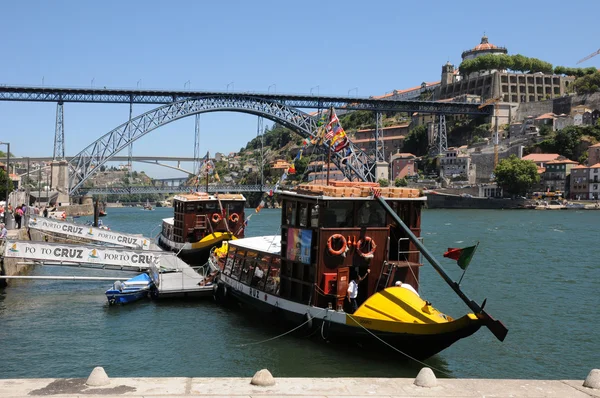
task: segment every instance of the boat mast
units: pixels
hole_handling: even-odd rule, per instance
[[[209,174],[209,152],[207,151],[205,168],[206,174],[206,185],[205,183],[206,190],[206,194],[208,194],[208,188],[209,182],[208,184]]]
[[[328,186],[329,186],[330,174],[331,151],[331,143],[330,143],[328,144],[327,145],[327,154],[328,152],[327,165],[326,184]],[[330,110],[330,122],[333,112],[333,107],[331,107]],[[325,133],[327,134],[327,129],[325,129],[326,131]]]

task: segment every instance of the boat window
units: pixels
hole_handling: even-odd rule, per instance
[[[303,227],[307,227],[308,223],[308,204],[306,203],[299,203],[299,226]]]
[[[256,260],[252,258],[247,258],[242,268],[242,272],[239,281],[245,284],[249,284],[254,274]]]
[[[231,272],[233,267],[235,255],[235,249],[233,249],[229,251],[226,261],[224,269],[224,274],[229,275],[231,275]]]
[[[296,202],[288,202],[286,205],[286,224],[289,225],[295,225],[296,213]]]
[[[216,210],[217,208],[217,203],[213,203],[215,202],[211,203],[207,203],[206,202],[205,207],[207,211]]]
[[[236,255],[235,259],[234,260],[233,268],[231,274],[231,276],[239,280],[239,276],[242,270],[242,266],[244,262],[244,257],[241,255]]]
[[[254,277],[256,280],[256,282],[253,278],[253,283],[250,284],[253,286],[255,281],[256,285],[260,290],[264,290],[266,282],[268,275],[268,270],[270,265],[271,257],[269,256],[263,256],[256,266],[255,271]]]
[[[185,210],[186,213],[194,212],[195,210],[195,204],[193,203],[186,203]]]
[[[318,228],[319,226],[319,205],[315,204],[310,206],[310,216],[311,224],[310,226],[314,228]]]
[[[274,258],[270,268],[269,269],[266,281],[265,292],[272,294],[279,295],[280,275],[279,277],[280,271],[280,258]]]
[[[354,225],[353,202],[341,201],[335,201],[329,203],[328,207],[323,210],[323,225],[325,228],[346,227],[353,227]]]
[[[382,227],[386,225],[385,220],[385,211],[380,204],[374,201],[367,201],[360,203],[358,212],[357,213],[357,225],[359,226]]]
[[[203,212],[204,210],[204,205],[202,203],[198,203],[196,206],[196,212]]]
[[[226,206],[230,214],[236,213],[241,217],[244,211],[244,204],[242,203],[230,203]]]

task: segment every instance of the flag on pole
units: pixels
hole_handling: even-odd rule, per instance
[[[330,140],[334,137],[335,133],[333,128],[335,124],[339,124],[339,120],[333,108],[331,108],[331,110],[330,119],[328,123],[325,127],[326,132],[325,136],[325,140]]]
[[[448,252],[445,252],[443,256],[457,261],[458,266],[465,271],[469,265],[476,250],[479,244],[470,247],[462,248],[448,248]]]

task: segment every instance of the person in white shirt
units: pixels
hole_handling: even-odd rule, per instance
[[[364,276],[356,278],[356,275],[352,278],[348,286],[347,293],[347,297],[351,307],[352,313],[354,313],[358,308],[356,299],[358,295],[358,287],[359,283],[363,281],[367,276],[370,272],[369,268]]]
[[[404,288],[413,292],[418,296],[420,297],[418,293],[413,287],[412,285],[405,283],[404,283],[401,281],[397,281],[395,284],[395,286]]]
[[[7,230],[4,223],[0,223],[0,239],[5,239],[7,236]]]

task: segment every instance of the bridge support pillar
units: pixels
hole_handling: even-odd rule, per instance
[[[55,160],[51,162],[51,173],[52,177],[51,184],[51,189],[58,191],[57,205],[59,203],[64,205],[69,203],[69,187],[68,162],[63,159],[61,160]]]
[[[375,171],[376,181],[383,179],[389,180],[389,163],[384,161],[377,161],[375,167]]]

